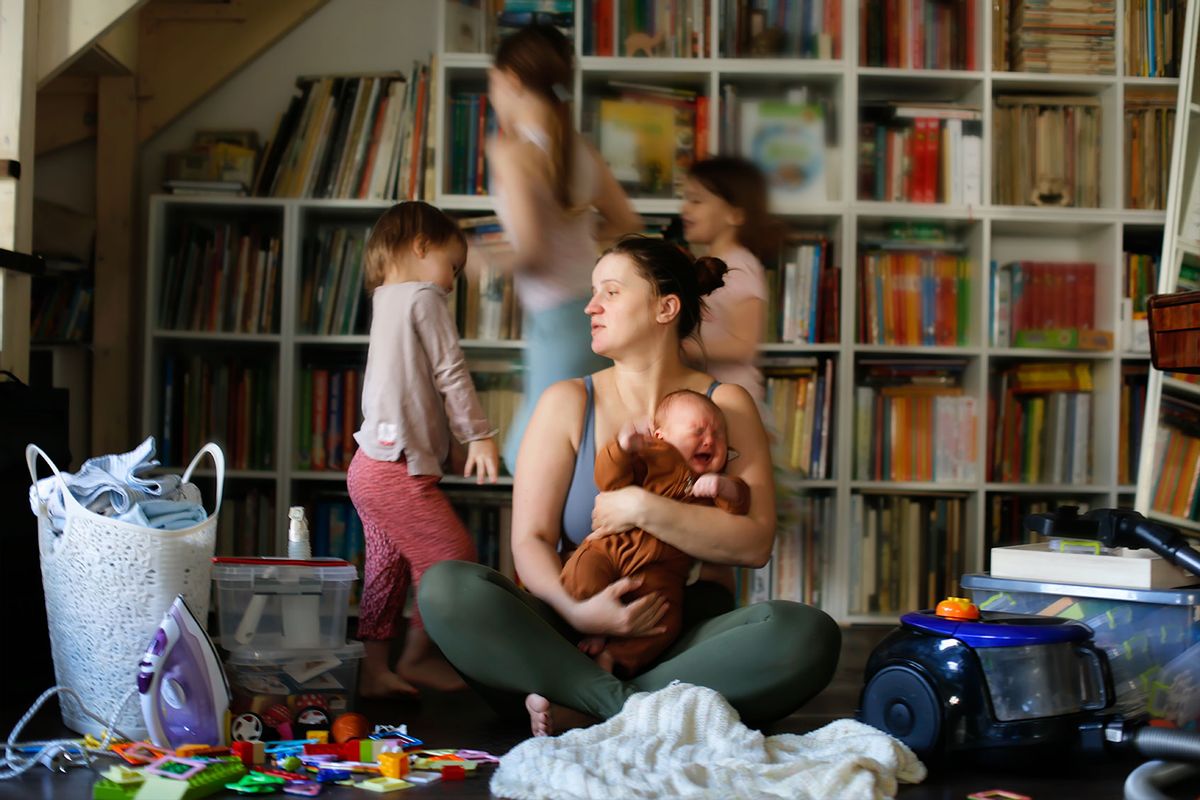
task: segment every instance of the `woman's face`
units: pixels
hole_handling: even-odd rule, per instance
[[[646,341],[647,337],[659,335],[664,320],[660,308],[662,301],[657,297],[652,284],[643,277],[630,257],[623,254],[610,253],[599,260],[592,272],[592,297],[585,310],[591,321],[592,349],[597,354],[613,357],[631,345]],[[666,321],[673,324],[673,316]]]
[[[488,68],[488,101],[494,110],[501,127],[510,128],[515,111],[523,101],[526,94],[524,87],[518,78],[508,69]]]
[[[739,217],[737,210],[727,202],[704,186],[701,182],[693,178],[688,178],[685,182],[681,214],[684,236],[690,244],[710,245],[723,233],[737,226]]]

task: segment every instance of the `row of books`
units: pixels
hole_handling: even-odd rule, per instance
[[[1093,0],[1085,4],[1064,0],[1000,0],[992,4],[992,38],[993,68],[1002,71],[1008,70],[1081,74],[1112,74],[1115,70],[1115,0]]]
[[[835,59],[841,58],[842,0],[725,0],[720,25],[722,54],[731,57],[777,57]]]
[[[1124,296],[1132,300],[1132,311],[1143,315],[1147,312],[1146,300],[1148,296],[1156,293],[1160,258],[1157,253],[1149,254],[1125,251],[1124,256]]]
[[[478,272],[468,270],[459,280],[449,299],[450,307],[455,316],[460,336],[464,339],[493,340],[519,340],[522,334],[522,310],[516,299],[512,276],[498,268],[489,267]]]
[[[833,359],[798,358],[790,360],[786,366],[776,361],[765,370],[766,397],[765,404],[770,413],[772,432],[772,461],[774,465],[790,471],[803,478],[824,479],[832,475],[830,444],[832,440],[832,401],[835,391]]]
[[[993,201],[1000,205],[1032,205],[1086,207],[1098,207],[1100,203],[1102,112],[1099,98],[1092,96],[997,95],[993,115],[995,138],[993,156]]]
[[[971,263],[968,258],[949,252],[933,250],[899,249],[905,243],[890,242],[864,250],[860,255],[858,305],[858,338],[863,344],[961,346],[968,342],[971,316],[970,279]],[[912,247],[928,247],[920,243],[912,243]]]
[[[1029,514],[1052,512],[1061,506],[1070,505],[1078,507],[1081,515],[1089,510],[1090,504],[1086,498],[1076,497],[1057,497],[1053,498],[1007,493],[990,493],[987,498],[986,512],[987,516],[986,526],[985,569],[990,569],[991,547],[997,547],[1030,544],[1041,541],[1043,537],[1025,527],[1024,518]]]
[[[709,2],[705,0],[677,0],[667,3],[650,3],[639,0],[594,0],[590,21],[596,47],[595,55],[613,55],[612,26],[616,26],[616,55],[631,56],[684,58],[705,56],[709,51]]]
[[[978,4],[974,2],[948,3],[931,0],[860,0],[859,27],[860,66],[912,69],[977,70],[976,36]]]
[[[1160,408],[1160,422],[1155,440],[1155,461],[1154,492],[1151,502],[1151,508],[1179,517],[1200,520],[1200,405],[1193,400],[1163,395]]]
[[[275,529],[275,493],[273,489],[261,489],[252,487],[238,492],[225,494],[218,517],[216,555],[223,557],[256,557],[276,554]]]
[[[1091,427],[1093,378],[1090,364],[1079,362],[1042,363],[1032,362],[1015,365],[999,372],[989,410],[989,462],[991,479],[996,481],[1038,483],[1088,483],[1091,475]]]
[[[1071,349],[1096,349],[1090,332],[1095,329],[1096,264],[1089,262],[1018,261],[1000,265],[991,262],[991,284],[992,344],[997,347],[1053,347]]]
[[[278,331],[279,286],[281,263],[281,240],[277,231],[260,229],[257,225],[231,222],[210,225],[190,219],[182,225],[175,245],[169,249],[159,286],[158,325],[164,329],[250,333],[272,333]]]
[[[451,148],[452,157],[448,159],[447,191],[453,194],[484,195],[488,194],[488,161],[485,154],[488,137],[494,133],[497,127],[496,117],[485,92],[457,92],[450,97],[448,144]]]
[[[850,564],[854,565],[850,577],[850,613],[893,613],[931,607],[942,597],[958,595],[958,582],[965,566],[967,518],[967,500],[959,495],[935,493],[905,496],[856,493],[851,496]]]
[[[1136,483],[1138,474],[1138,465],[1140,456],[1143,422],[1145,413],[1148,376],[1148,369],[1145,365],[1135,364],[1121,364],[1121,378],[1118,440],[1118,484],[1127,485]]]
[[[835,531],[835,499],[830,493],[811,493],[788,486],[779,485],[776,493],[777,513],[776,535],[771,559],[764,567],[757,569],[739,569],[736,574],[735,593],[739,606],[774,599],[805,603],[819,606],[823,599],[823,572],[825,561],[823,540]]]
[[[196,355],[167,355],[162,360],[161,423],[160,447],[163,464],[183,464],[206,443],[214,440],[223,448],[228,468],[270,470],[274,465],[274,411],[277,406],[276,376],[277,368],[274,364],[235,357]]]
[[[1170,158],[1175,120],[1175,92],[1162,90],[1127,92],[1125,100],[1126,185],[1125,204],[1127,208],[1144,209],[1164,209],[1171,170]]]
[[[453,487],[448,487],[445,494],[475,545],[480,563],[498,571],[510,578],[515,578],[511,552],[511,496],[498,493],[487,493],[474,488],[456,492]]]
[[[922,105],[893,103],[886,105],[863,105],[859,133],[858,183],[860,199],[895,202],[938,202],[957,205],[978,205],[982,203],[982,112],[976,108],[951,104]]]
[[[766,342],[804,343],[837,342],[839,338],[840,315],[839,310],[841,270],[834,264],[834,244],[823,235],[789,243],[782,255],[780,268],[766,270],[768,292],[765,337]]]
[[[588,107],[593,121],[588,127],[595,132],[600,151],[616,179],[631,194],[644,197],[681,197],[683,183],[692,161],[707,154],[707,97],[689,89],[621,81],[608,81],[608,93]]]
[[[978,415],[975,398],[963,394],[961,383],[967,361],[960,359],[946,359],[941,361],[862,359],[860,381],[855,388],[855,476],[860,480],[929,481],[973,481],[976,477]]]
[[[522,374],[509,362],[498,362],[492,363],[480,361],[471,363],[470,367],[477,394],[485,416],[494,427],[498,429],[497,442],[502,444],[523,398]]]
[[[300,331],[311,334],[330,335],[362,334],[367,332],[368,313],[365,307],[369,301],[364,289],[364,254],[371,227],[366,225],[323,225],[318,227],[314,235],[306,237],[303,243],[302,277],[298,307]]]
[[[256,177],[254,194],[262,196],[352,198],[380,200],[418,198],[424,195],[426,171],[433,166],[426,154],[431,106],[438,93],[431,85],[432,72],[425,64],[415,64],[408,75],[393,73],[353,76],[303,77],[296,80],[296,89],[284,113],[280,116]]]
[[[91,338],[91,319],[94,288],[81,280],[56,279],[48,281],[35,281],[34,286],[30,335],[33,342],[56,341],[83,341]]]
[[[1183,50],[1182,43],[1185,24],[1186,0],[1128,0],[1124,4],[1124,24],[1125,74],[1131,76],[1154,77],[1178,77]]]
[[[304,470],[346,470],[358,445],[353,435],[361,428],[361,393],[364,372],[363,368],[334,368],[318,366],[306,366],[300,369],[296,400],[295,423],[297,468]]]

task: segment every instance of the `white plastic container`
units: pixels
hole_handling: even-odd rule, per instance
[[[345,647],[350,591],[358,576],[355,566],[341,559],[214,558],[212,573],[217,592],[219,638],[222,647],[229,652],[295,650]]]

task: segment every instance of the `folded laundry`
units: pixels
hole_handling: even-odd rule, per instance
[[[155,439],[151,435],[135,449],[127,453],[94,457],[86,461],[76,473],[60,473],[64,483],[78,502],[92,512],[131,523],[164,530],[178,529],[202,522],[207,516],[201,504],[198,490],[190,484],[182,484],[179,475],[165,474],[151,476],[143,474],[161,464],[154,457]],[[30,505],[36,515],[41,502],[46,504],[52,528],[61,533],[65,524],[66,511],[59,482],[54,476],[40,480],[30,488]]]

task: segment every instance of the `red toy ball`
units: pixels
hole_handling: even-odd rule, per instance
[[[362,714],[351,712],[340,715],[336,718],[331,726],[330,733],[335,743],[343,743],[352,739],[358,739],[367,738],[370,732],[368,720]]]

